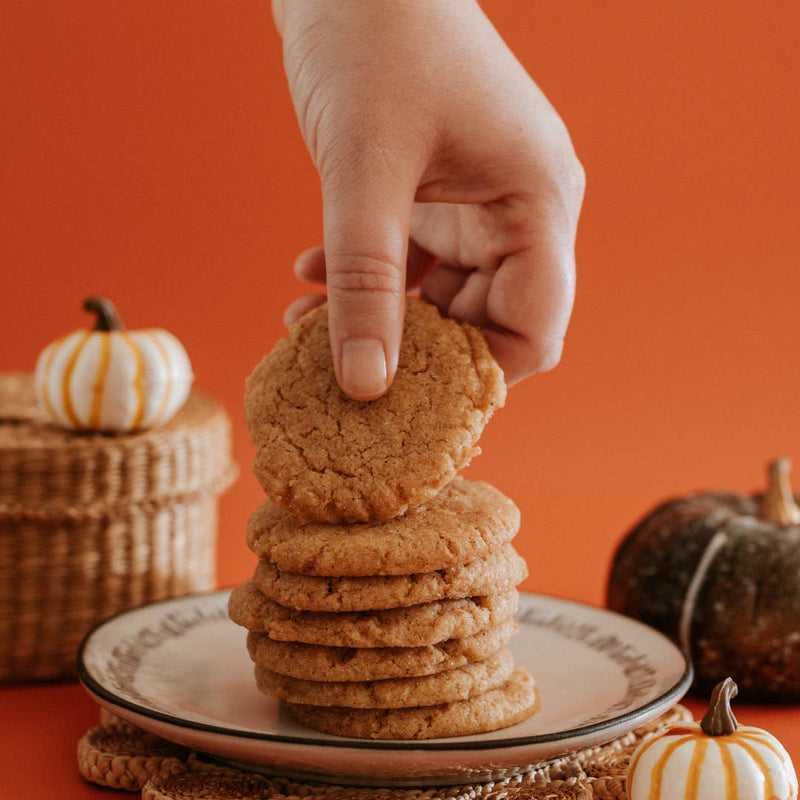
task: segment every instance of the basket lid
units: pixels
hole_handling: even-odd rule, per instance
[[[221,492],[233,479],[236,470],[231,458],[231,429],[230,420],[222,405],[207,397],[193,392],[183,408],[164,426],[128,434],[111,434],[69,431],[50,424],[36,403],[32,374],[0,373],[0,513],[48,513],[92,510],[98,512],[133,503],[162,503],[201,492]]]
[[[33,379],[31,375],[24,373],[0,373],[0,426],[12,425],[27,422],[46,424],[46,415],[36,402]],[[0,442],[3,442],[3,435],[0,431]]]

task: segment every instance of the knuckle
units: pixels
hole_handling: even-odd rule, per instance
[[[404,271],[390,259],[382,256],[362,253],[348,253],[332,256],[329,261],[333,266],[328,270],[327,287],[329,294],[347,294],[355,292],[365,292],[402,294],[404,284]],[[346,262],[338,266],[337,262]]]
[[[578,210],[582,203],[586,185],[586,175],[585,170],[575,151],[573,143],[566,127],[560,117],[554,117],[550,126],[539,130],[527,140],[525,151],[528,157],[522,161],[528,165],[527,171],[523,172],[530,184],[537,186],[540,193],[551,197],[561,204]]]
[[[326,121],[325,136],[319,139],[317,166],[323,186],[342,191],[346,189],[352,191],[353,187],[373,185],[377,180],[384,180],[389,185],[406,185],[409,181],[410,166],[407,154],[397,146],[390,133],[372,129],[361,120],[351,121],[346,118],[336,117]]]
[[[582,203],[586,184],[586,176],[585,171],[572,146],[571,142],[567,140],[558,157],[553,160],[550,174],[551,186],[554,196],[560,199],[563,204],[570,208],[580,208]]]
[[[569,135],[566,130],[556,150],[556,157],[552,159],[551,178],[557,188],[557,192],[567,206],[580,208],[583,199],[586,183],[586,174],[583,166],[576,153]]]
[[[564,344],[564,336],[551,333],[539,336],[534,351],[537,372],[545,372],[554,368],[561,360]]]
[[[561,361],[564,345],[564,335],[554,331],[546,331],[535,325],[518,327],[515,332],[515,360],[519,374],[524,376],[547,372],[556,367]]]
[[[568,182],[572,190],[573,195],[581,201],[584,196],[586,188],[586,171],[581,162],[573,151],[566,170]]]
[[[560,363],[562,355],[562,347],[560,344],[556,347],[552,347],[540,353],[538,358],[534,364],[534,372],[540,373],[549,371],[553,369]]]
[[[553,369],[560,363],[563,350],[563,340],[552,337],[548,337],[532,341],[524,359],[524,368],[527,374],[535,374],[547,372]]]

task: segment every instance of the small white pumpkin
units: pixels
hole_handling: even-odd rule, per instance
[[[125,331],[113,305],[106,299],[93,297],[84,301],[84,309],[99,315],[94,330],[76,331],[50,344],[39,356],[34,374],[38,402],[53,423],[72,430],[92,430],[108,432],[125,432],[149,428],[167,422],[185,403],[190,391],[193,375],[188,355],[176,337],[163,329]]]
[[[627,777],[628,800],[795,800],[798,796],[798,781],[791,759],[779,741],[763,729],[738,725],[730,707],[730,701],[739,691],[732,679],[728,678],[713,689],[710,707],[702,721],[669,726],[662,732],[646,739],[632,755]]]

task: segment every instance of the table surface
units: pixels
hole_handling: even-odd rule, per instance
[[[107,792],[85,783],[78,774],[76,763],[76,743],[85,730],[97,723],[97,707],[80,685],[73,684],[54,684],[4,687],[0,689],[0,796],[4,800],[84,800],[109,796]],[[736,714],[740,723],[763,727],[778,737],[784,744],[795,762],[800,762],[800,706],[762,706],[736,704]],[[705,703],[701,700],[689,697],[683,701],[697,717],[702,715]]]

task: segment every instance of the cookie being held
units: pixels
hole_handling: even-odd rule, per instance
[[[470,325],[442,318],[435,307],[408,297],[403,338],[394,383],[386,395],[367,403],[348,398],[336,383],[328,336],[327,305],[311,311],[291,327],[289,337],[280,341],[247,379],[245,401],[246,419],[257,454],[253,469],[270,500],[303,522],[365,522],[390,519],[431,498],[480,452],[476,442],[489,418],[505,401],[503,373],[492,357],[481,333]]]

